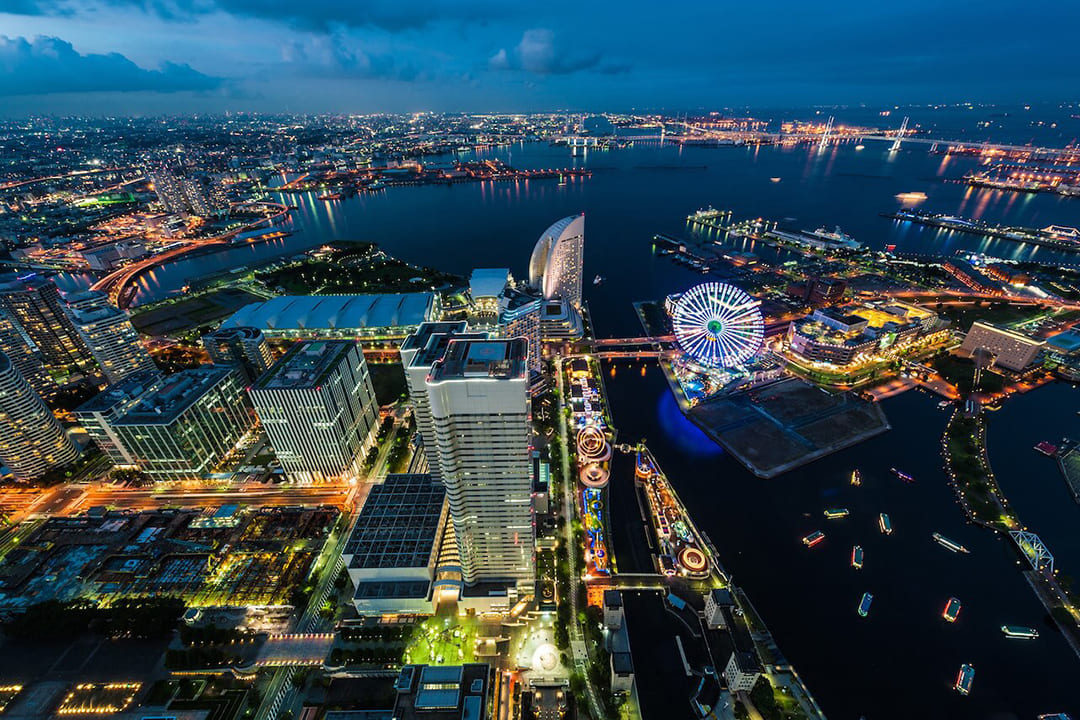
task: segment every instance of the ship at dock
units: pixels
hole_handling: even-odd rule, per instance
[[[902,209],[892,213],[885,213],[885,217],[932,227],[1039,246],[1044,246],[1067,252],[1080,252],[1080,230],[1069,226],[1050,225],[1044,228],[1035,228],[997,225],[977,220],[972,220],[952,215],[915,210]]]
[[[939,533],[936,532],[932,534],[932,538],[939,544],[949,550],[956,553],[971,553],[966,547],[947,538]]]
[[[837,226],[834,231],[829,231],[822,227],[812,231],[803,230],[796,232],[773,230],[767,233],[779,240],[818,250],[846,250],[853,251],[861,249],[862,245],[844,232]]]

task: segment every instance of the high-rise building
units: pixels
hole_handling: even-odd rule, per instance
[[[247,397],[238,370],[228,367],[207,366],[180,372],[169,376],[111,424],[116,440],[140,470],[155,480],[195,480],[208,478],[254,424]]]
[[[131,323],[127,313],[110,304],[105,294],[91,292],[68,297],[72,318],[81,338],[110,384],[116,383],[134,374],[158,369]]]
[[[542,368],[541,335],[541,315],[544,304],[541,299],[507,286],[499,298],[499,334],[506,338],[526,338],[528,345],[528,356],[527,363],[530,375],[530,387],[536,387]]]
[[[137,460],[122,443],[113,426],[116,421],[159,387],[164,381],[160,372],[156,370],[137,373],[118,383],[109,386],[74,411],[74,415],[89,437],[110,459],[114,465],[125,467],[134,467],[138,465]]]
[[[538,240],[531,255],[529,266],[529,284],[540,292],[545,300],[561,299],[580,312],[582,301],[584,232],[584,213],[561,219],[549,227]]]
[[[439,465],[446,488],[464,583],[469,586],[485,583],[531,584],[533,577],[533,529],[531,509],[531,470],[529,442],[527,342],[521,338],[508,340],[450,339],[442,358],[433,365],[426,382]]]
[[[240,326],[228,328],[223,328],[202,337],[203,344],[214,364],[225,365],[240,365],[249,381],[254,381],[268,369],[273,361],[271,350],[262,331],[255,327]]]
[[[451,338],[472,339],[482,339],[488,336],[484,333],[467,333],[467,323],[463,321],[453,322],[427,322],[420,324],[416,332],[406,338],[400,348],[400,353],[408,390],[412,403],[417,432],[424,447],[431,475],[438,480],[442,478],[439,455],[437,451],[434,426],[429,405],[426,382],[433,364],[442,358]]]
[[[216,209],[207,185],[200,177],[191,176],[184,167],[177,165],[163,164],[149,170],[148,174],[158,198],[168,213],[179,214],[187,213],[198,216],[208,216],[214,214]]]
[[[20,480],[34,480],[44,475],[51,469],[74,461],[80,453],[46,405],[5,354],[0,353],[0,461]]]
[[[13,365],[36,392],[44,397],[51,395],[58,387],[44,371],[42,358],[36,347],[20,326],[8,313],[5,309],[0,308],[0,351],[7,355]]]
[[[297,344],[255,382],[249,391],[256,413],[287,476],[293,479],[308,481],[353,478],[359,474],[365,451],[372,445],[377,424],[378,409],[368,369],[359,345],[352,341],[311,341]]]
[[[4,307],[42,354],[46,363],[62,365],[81,362],[91,357],[77,332],[56,286],[51,280],[34,275],[22,278],[10,275],[0,281],[0,306]]]

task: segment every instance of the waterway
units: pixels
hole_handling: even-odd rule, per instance
[[[1080,663],[1046,620],[1043,609],[1016,569],[1016,559],[1005,542],[966,524],[941,471],[938,440],[947,417],[932,398],[914,391],[884,402],[893,431],[771,481],[757,480],[726,456],[680,414],[657,367],[623,366],[607,382],[620,442],[644,437],[702,529],[712,537],[737,582],[743,585],[830,718],[1032,718],[1036,713],[1080,709],[1076,684]],[[318,201],[313,194],[293,196],[292,235],[276,243],[245,247],[165,265],[141,280],[136,302],[149,302],[179,291],[194,277],[304,250],[331,240],[371,240],[406,261],[467,275],[473,267],[508,267],[521,276],[536,238],[553,220],[577,212],[586,212],[586,276],[603,275],[604,283],[585,288],[598,337],[640,334],[632,302],[686,289],[703,277],[651,253],[653,233],[688,234],[685,215],[707,205],[733,210],[736,218],[767,217],[793,228],[841,227],[869,247],[949,254],[962,249],[1061,263],[1080,263],[1077,256],[890,221],[878,214],[898,207],[897,193],[922,191],[929,197],[919,208],[1017,225],[1080,225],[1080,199],[976,190],[953,181],[978,164],[972,159],[927,155],[924,145],[889,154],[884,143],[867,143],[865,148],[723,148],[636,147],[571,157],[567,149],[537,144],[500,148],[487,153],[521,167],[584,166],[594,175],[559,186],[554,180],[395,188],[338,201]],[[1020,443],[1017,477],[993,448],[993,437],[1022,428],[1041,409],[1037,399],[1019,398],[992,419],[992,460],[1009,495],[1027,479],[1022,462],[1038,463],[1050,480],[1055,469]],[[1077,508],[1060,492],[1020,494],[1016,508],[1031,525]],[[1044,636],[1033,642],[1004,641],[998,628],[1004,623],[1037,626]],[[963,661],[978,668],[973,694],[963,699],[950,688]],[[1047,540],[1065,557],[1070,526],[1064,514],[1045,528]],[[930,540],[936,530],[972,549],[971,555],[953,555]],[[949,626],[939,615],[950,595],[965,603],[958,622]],[[870,618],[862,619],[854,611],[864,590],[876,595]],[[799,539],[816,528],[827,532],[826,542],[808,551]],[[857,572],[848,565],[854,543],[866,548],[866,568]],[[642,673],[638,687],[643,694],[668,691],[656,678]],[[889,512],[897,532],[885,538],[877,530],[877,512]],[[845,521],[825,521],[821,512],[836,505],[853,510]],[[894,464],[918,479],[904,486],[888,472]],[[846,478],[855,466],[865,475],[863,488],[849,488]],[[1051,397],[1060,385],[1037,391]]]
[[[1080,664],[1017,569],[1017,557],[1009,544],[991,533],[967,524],[942,471],[938,443],[948,415],[937,407],[937,398],[915,391],[886,400],[883,405],[894,428],[890,432],[770,481],[754,478],[681,415],[658,368],[623,363],[605,381],[621,443],[644,438],[701,528],[711,537],[734,581],[746,590],[779,643],[830,718],[1032,718],[1039,712],[1080,711],[1075,682]],[[968,662],[978,669],[974,689],[966,699],[951,689],[961,663]],[[999,629],[1003,623],[1038,627],[1042,637],[1029,642],[1004,639]],[[668,689],[649,682],[650,670],[644,668],[639,685],[643,704],[656,705]],[[955,595],[964,604],[958,620],[951,625],[940,617],[947,600]],[[968,547],[970,554],[954,554],[931,540],[936,531]],[[1025,414],[992,419],[1005,433],[1024,424]],[[856,610],[863,591],[875,594],[869,618],[859,618]],[[865,568],[856,571],[849,564],[854,544],[865,548]],[[816,529],[825,532],[826,540],[810,550],[800,540]],[[825,520],[824,508],[847,507],[852,514],[843,520]],[[878,513],[889,513],[895,533],[885,537],[878,528]],[[1030,500],[1032,505],[1064,502],[1057,493]],[[915,484],[905,484],[892,474],[893,466],[915,477]],[[856,466],[862,473],[862,487],[850,487],[849,475]],[[650,621],[648,617],[630,618],[631,628]],[[617,559],[621,551],[616,533],[614,550]]]

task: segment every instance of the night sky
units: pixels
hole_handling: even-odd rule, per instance
[[[0,115],[85,112],[125,114],[239,111],[296,112],[608,110],[657,109],[676,111],[738,106],[789,107],[816,104],[880,104],[972,101],[1005,103],[1075,101],[1080,95],[1080,51],[1069,35],[1080,25],[1080,3],[1071,1],[943,0],[796,2],[637,2],[449,0],[0,0]]]

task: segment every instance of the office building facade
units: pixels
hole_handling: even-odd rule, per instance
[[[24,278],[9,276],[0,282],[0,304],[40,351],[45,363],[60,365],[73,364],[88,360],[90,356],[67,311],[66,306],[56,286],[51,280],[35,276]]]
[[[211,479],[219,465],[253,426],[248,399],[236,368],[206,366],[169,375],[164,381],[112,423],[117,441],[139,469],[152,479],[168,481]]]
[[[99,297],[94,300],[87,300],[85,305],[72,307],[71,313],[78,333],[108,382],[112,384],[138,373],[159,371],[157,367],[133,326],[127,313],[110,304],[103,293],[96,293]]]
[[[430,474],[437,479],[442,479],[441,465],[436,443],[434,424],[431,413],[426,382],[434,363],[442,358],[451,339],[456,337],[466,339],[472,338],[479,339],[487,337],[485,333],[467,333],[467,323],[463,321],[451,322],[426,322],[421,324],[414,333],[405,339],[399,350],[411,401],[418,435],[425,450]]]
[[[359,474],[365,451],[373,444],[378,420],[378,408],[368,368],[358,344],[352,341],[311,341],[298,344],[287,353],[250,388],[250,396],[256,413],[287,476],[300,481],[318,481],[355,478]]]
[[[465,584],[471,586],[483,583],[524,584],[533,581],[533,531],[531,507],[531,469],[529,443],[527,344],[525,340],[450,339],[442,358],[434,364],[425,382],[442,480],[446,486],[451,518]]]
[[[7,356],[0,352],[0,459],[18,480],[29,481],[40,478],[53,468],[67,464],[78,458],[79,451],[39,395],[19,372]]]
[[[109,458],[115,466],[136,468],[138,464],[136,457],[131,454],[123,444],[113,426],[116,421],[159,387],[164,380],[160,372],[155,370],[133,374],[117,384],[109,386],[74,411],[74,415],[89,437]]]

